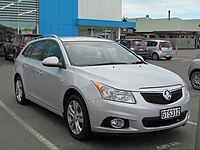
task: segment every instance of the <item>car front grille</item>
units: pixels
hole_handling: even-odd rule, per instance
[[[163,93],[147,93],[145,92],[146,93],[141,93],[141,94],[145,101],[150,102],[148,103],[159,104],[169,104],[179,100],[182,96],[182,89],[178,89],[180,90],[172,91],[171,93],[172,95],[171,100],[165,100],[163,96]]]
[[[144,118],[143,117],[142,122],[144,126],[145,127],[158,127],[170,125],[183,121],[185,119],[187,112],[187,111],[183,112],[182,112],[180,116],[170,119],[163,120],[159,117],[152,117]]]

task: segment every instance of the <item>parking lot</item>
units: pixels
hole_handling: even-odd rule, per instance
[[[80,149],[83,150],[94,150],[108,149],[119,150],[123,149],[126,150],[130,149],[143,150],[193,150],[195,147],[196,129],[197,125],[198,109],[200,97],[200,92],[193,89],[192,88],[188,79],[187,71],[190,64],[200,50],[179,50],[174,52],[174,58],[169,61],[162,59],[158,61],[147,60],[147,62],[166,68],[176,73],[184,79],[188,86],[191,98],[191,104],[190,106],[191,116],[186,126],[178,128],[160,132],[125,135],[94,135],[92,139],[81,142],[73,139],[67,129],[65,121],[60,117],[49,111],[33,103],[24,106],[22,105],[18,105],[14,97],[13,78],[13,72],[14,66],[12,61],[5,61],[3,57],[0,57],[0,141],[2,150],[27,150],[25,149],[33,150],[38,149],[43,150],[47,149],[74,150]]]

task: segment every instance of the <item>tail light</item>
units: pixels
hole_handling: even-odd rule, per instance
[[[23,45],[21,43],[19,47],[21,50],[23,47]]]
[[[132,50],[134,50],[135,46],[131,45],[130,48]]]
[[[162,46],[160,42],[159,41],[159,45],[158,46],[160,51],[162,51]]]

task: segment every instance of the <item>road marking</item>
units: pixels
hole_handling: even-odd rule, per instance
[[[200,94],[195,92],[189,92],[189,93],[200,96]]]
[[[42,135],[38,132],[36,131],[30,126],[26,123],[13,112],[9,107],[0,100],[0,106],[11,116],[25,129],[28,131],[34,136],[42,143],[46,146],[51,150],[59,150],[59,148],[57,147],[48,140]]]
[[[189,121],[188,122],[189,124],[197,126],[197,123],[196,123]]]

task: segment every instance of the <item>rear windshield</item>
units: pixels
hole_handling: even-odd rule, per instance
[[[135,46],[145,46],[147,44],[143,41],[135,41],[133,42]]]
[[[172,46],[171,45],[169,42],[161,42],[161,46],[164,47],[168,48]]]
[[[24,39],[24,44],[26,44],[28,42],[37,38],[37,36],[25,36]]]

